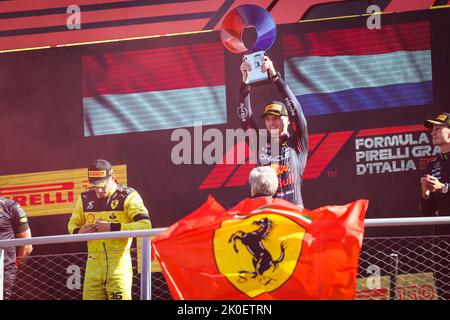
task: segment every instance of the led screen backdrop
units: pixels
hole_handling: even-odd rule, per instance
[[[346,112],[432,104],[432,72],[430,42],[430,29],[428,21],[384,26],[380,29],[355,28],[284,36],[284,49],[286,80],[304,108],[306,115],[319,115]]]
[[[116,165],[126,165],[127,183],[139,191],[151,214],[154,227],[168,226],[198,207],[210,194],[227,208],[249,195],[246,176],[252,167],[239,163],[224,167],[214,164],[174,164],[171,158],[172,150],[178,142],[171,139],[174,128],[183,128],[195,136],[194,121],[203,122],[203,133],[208,129],[225,130],[241,127],[236,109],[241,78],[239,67],[242,57],[228,52],[221,45],[218,31],[203,33],[121,42],[0,54],[0,107],[6,119],[0,127],[0,141],[5,147],[1,158],[0,177],[9,176],[86,168],[93,159],[104,158]],[[297,96],[307,115],[310,145],[303,187],[304,206],[312,209],[329,204],[345,204],[360,198],[370,199],[367,218],[420,216],[419,205],[420,186],[418,182],[426,165],[438,152],[431,145],[428,131],[422,127],[423,119],[448,110],[450,77],[449,8],[412,13],[383,15],[381,30],[367,30],[365,17],[303,23],[279,26],[275,44],[268,53]],[[34,235],[66,234],[71,203],[65,203],[61,213],[49,215],[36,210],[30,220]],[[252,104],[259,127],[265,127],[260,115],[264,104],[279,97],[273,85],[252,88]],[[15,196],[29,199],[31,194],[20,194],[27,186],[15,183]],[[33,189],[33,199],[46,199],[45,192]],[[80,249],[77,245],[60,247],[61,251]],[[200,135],[203,150],[211,142]]]
[[[82,62],[84,123],[84,136],[159,130],[193,126],[194,121],[199,121],[206,125],[224,124],[227,120],[226,113],[224,55],[221,43],[209,43],[205,44],[179,46],[83,56]]]

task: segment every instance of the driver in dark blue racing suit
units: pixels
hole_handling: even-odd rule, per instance
[[[308,144],[307,122],[299,102],[289,87],[281,77],[280,73],[276,71],[271,60],[265,55],[263,64],[261,68],[263,72],[267,71],[268,75],[272,82],[277,88],[283,98],[283,102],[279,101],[273,101],[265,106],[263,116],[265,121],[265,125],[272,138],[258,153],[258,165],[271,165],[276,171],[279,181],[279,186],[276,195],[277,198],[282,198],[304,208],[301,192],[302,179],[307,160]],[[251,67],[245,60],[241,63],[242,83],[240,89],[240,93],[238,111],[239,118],[241,119],[244,130],[251,128],[256,129],[256,125],[254,120],[250,102],[250,86],[246,84],[247,74]],[[279,150],[274,150],[274,143],[278,144]]]

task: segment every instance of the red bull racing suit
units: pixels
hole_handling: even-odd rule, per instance
[[[83,289],[83,300],[90,300],[121,299],[123,300],[131,300],[132,278],[133,274],[131,257],[129,251],[133,238],[94,240],[88,241],[88,257]],[[150,229],[151,225],[148,212],[138,192],[129,187],[117,185],[117,189],[112,192],[105,198],[97,198],[94,190],[83,192],[77,200],[76,205],[69,222],[68,226],[70,234],[76,234],[83,225],[93,223],[98,219],[111,222],[111,231]]]
[[[275,170],[278,176],[279,184],[276,197],[284,199],[301,207],[304,208],[301,192],[301,187],[303,176],[303,172],[306,166],[309,140],[308,141],[307,123],[299,102],[291,90],[279,74],[278,78],[273,82],[282,96],[287,109],[288,115],[290,122],[289,135],[280,137],[280,146],[278,155],[272,152],[271,143],[260,149],[258,153],[258,165],[271,165]],[[257,129],[253,116],[250,100],[250,86],[242,83],[240,91],[239,105],[237,111],[244,130],[250,128]]]

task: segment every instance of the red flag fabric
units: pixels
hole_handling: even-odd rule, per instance
[[[210,195],[205,203],[192,213],[174,224],[153,240],[153,247],[174,299],[224,299],[353,299],[355,295],[357,270],[364,229],[364,220],[369,200],[359,200],[342,206],[327,206],[311,211],[299,208],[293,204],[284,200],[269,197],[247,198],[227,211]]]

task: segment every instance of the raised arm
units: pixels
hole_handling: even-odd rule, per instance
[[[245,56],[240,68],[242,76],[242,80],[241,85],[239,91],[239,103],[237,109],[237,114],[241,122],[241,127],[245,130],[249,128],[256,129],[256,124],[254,120],[250,100],[250,86],[244,83],[246,82],[248,72],[251,68],[250,64],[246,62]]]

